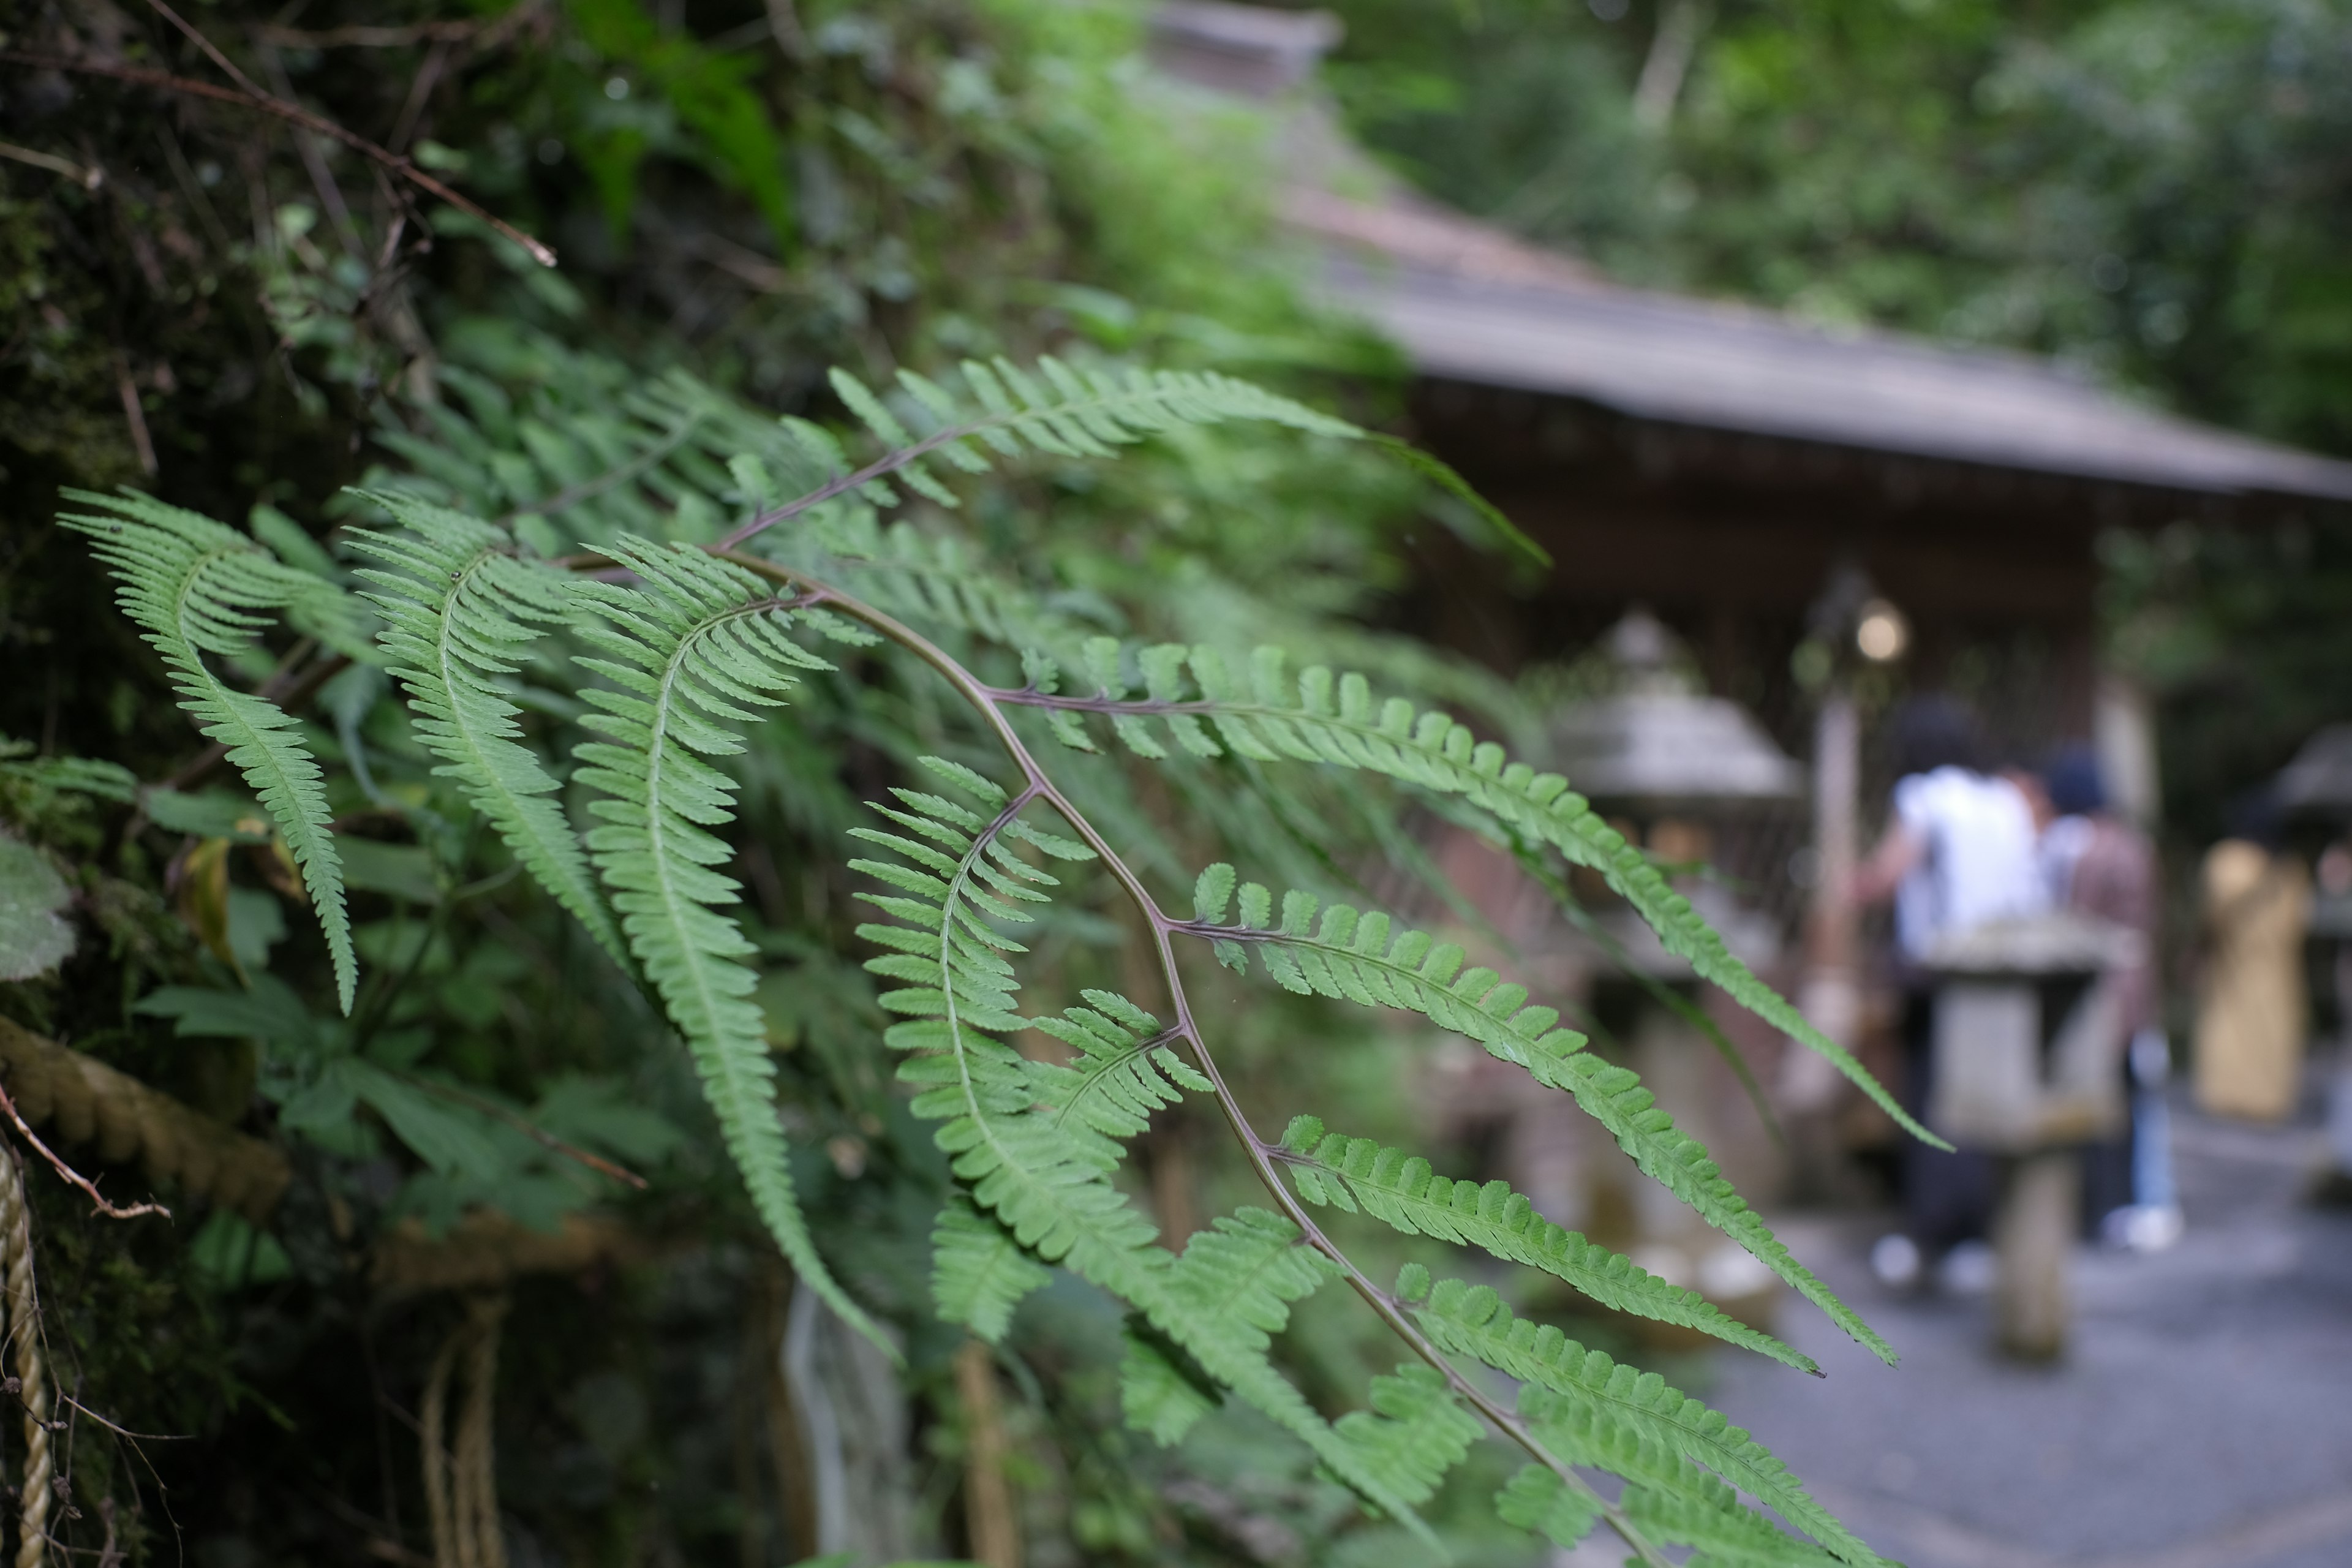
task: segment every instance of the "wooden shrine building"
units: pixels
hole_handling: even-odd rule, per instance
[[[1751,708],[1790,750],[1804,754],[1807,703],[1790,686],[1790,658],[1834,567],[1850,563],[1909,621],[1910,646],[1896,677],[1911,689],[1949,689],[1977,703],[2001,741],[2026,756],[2094,731],[2098,697],[2095,541],[2105,529],[2157,527],[2183,516],[2262,522],[2352,500],[2352,467],[2149,411],[2041,360],[1875,332],[1825,331],[1771,311],[1627,287],[1409,193],[1347,143],[1306,83],[1338,29],[1327,15],[1188,2],[1163,6],[1154,23],[1154,58],[1168,75],[1275,107],[1285,168],[1284,220],[1310,242],[1315,291],[1378,324],[1410,356],[1413,436],[1462,472],[1560,563],[1539,583],[1505,589],[1492,565],[1435,541],[1412,618],[1425,634],[1507,670],[1587,647],[1633,604],[1645,605],[1689,643],[1714,689]]]

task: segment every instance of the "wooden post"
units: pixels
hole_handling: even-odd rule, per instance
[[[1021,1568],[1023,1552],[1018,1518],[1005,1471],[1007,1447],[992,1352],[986,1343],[972,1338],[960,1348],[953,1362],[955,1381],[965,1420],[965,1510],[971,1556],[986,1568]]]
[[[1816,721],[1812,763],[1814,880],[1807,920],[1804,970],[1798,998],[1801,1012],[1825,1035],[1851,1050],[1859,1033],[1858,919],[1849,890],[1859,861],[1860,720],[1850,680],[1841,669],[1824,689]],[[1835,1068],[1814,1052],[1793,1048],[1785,1056],[1779,1093],[1785,1110],[1793,1116],[1827,1110],[1841,1081]]]
[[[2055,1358],[2064,1350],[2070,1310],[2069,1271],[2078,1221],[2079,1161],[2073,1148],[2032,1152],[2011,1161],[1993,1232],[1996,1258],[1995,1310],[1998,1342],[2004,1351],[2021,1359],[2044,1361]]]

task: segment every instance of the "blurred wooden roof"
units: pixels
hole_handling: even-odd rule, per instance
[[[2352,500],[2352,466],[2152,411],[2029,356],[1947,348],[1887,332],[1832,333],[1772,312],[1614,286],[1569,266],[1543,277],[1516,244],[1468,219],[1296,191],[1285,215],[1297,226],[1337,242],[1324,279],[1332,294],[1380,323],[1427,376],[1578,398],[1642,419],[2191,493]]]
[[[1414,195],[1353,146],[1310,84],[1315,65],[1339,33],[1328,13],[1283,11],[1213,0],[1169,0],[1151,17],[1151,58],[1164,74],[1217,93],[1263,101],[1280,120],[1279,153],[1289,179],[1280,211],[1289,226],[1318,243],[1319,288],[1385,328],[1427,377],[1578,399],[1640,420],[2200,496],[2352,500],[2352,466],[2161,414],[2027,355],[1941,346],[1886,331],[1828,331],[1773,311],[1618,286],[1583,264]]]

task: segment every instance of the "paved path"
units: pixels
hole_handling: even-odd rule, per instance
[[[2346,1568],[2352,1563],[2352,1217],[2297,1203],[2316,1150],[2314,1131],[2260,1131],[2175,1113],[2188,1235],[2174,1250],[2149,1258],[2084,1251],[2076,1272],[2077,1327],[2069,1356],[2051,1369],[2020,1368],[1991,1353],[1984,1300],[1893,1300],[1868,1275],[1863,1254],[1883,1223],[1794,1219],[1780,1227],[1791,1246],[1905,1354],[1900,1370],[1886,1371],[1819,1318],[1789,1302],[1780,1331],[1823,1364],[1827,1380],[1808,1379],[1752,1358],[1725,1358],[1706,1398],[1762,1439],[1880,1552],[1918,1568]]]

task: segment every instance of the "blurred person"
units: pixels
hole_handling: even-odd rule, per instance
[[[2038,858],[2038,836],[2032,804],[2015,781],[1990,772],[1983,741],[1970,713],[1949,697],[1926,696],[1905,702],[1895,717],[1897,780],[1888,830],[1856,874],[1851,895],[1862,905],[1892,900],[1897,966],[1905,992],[1903,1024],[1906,1066],[1903,1100],[1914,1116],[1924,1116],[1934,1081],[1935,998],[1923,962],[1940,939],[1989,921],[2032,915],[2050,905]],[[1948,1260],[1966,1278],[1948,1281],[1975,1287],[1989,1280],[1990,1257],[1983,1244],[1997,1194],[1994,1165],[1981,1152],[1939,1151],[1913,1140],[1904,1147],[1905,1230],[1882,1239],[1871,1253],[1874,1270],[1888,1285],[1910,1289]]]
[[[2168,1245],[2179,1234],[2179,1215],[2171,1182],[2162,1086],[2168,1076],[2168,1048],[2158,1026],[2155,957],[2159,932],[2159,881],[2155,847],[2143,831],[2110,812],[2102,771],[2093,748],[2077,742],[2058,752],[2038,783],[2049,814],[2040,842],[2042,865],[2052,903],[2129,928],[2142,938],[2138,960],[2111,976],[2118,990],[2119,1061],[2131,1117],[2121,1137],[2094,1144],[2085,1151],[2084,1215],[2087,1226],[2119,1244],[2153,1251]]]
[[[2314,901],[2310,876],[2299,859],[2284,852],[2281,813],[2265,792],[2242,798],[2233,810],[2231,835],[2208,850],[2201,871],[2203,910],[2210,946],[2196,1026],[2193,1082],[2197,1103],[2209,1112],[2261,1121],[2281,1121],[2294,1111],[2308,1019],[2303,948]]]

